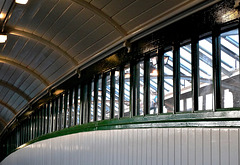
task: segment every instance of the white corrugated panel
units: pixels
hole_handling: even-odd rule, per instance
[[[222,164],[226,165],[230,164],[235,165],[239,164],[239,128],[154,128],[152,129],[141,129],[119,130],[100,131],[81,133],[59,137],[43,141],[38,142],[17,151],[8,156],[6,159],[1,162],[1,165],[48,165],[60,165],[78,164],[91,165],[161,165],[176,165],[180,164],[185,165],[193,165],[197,164],[208,165]]]

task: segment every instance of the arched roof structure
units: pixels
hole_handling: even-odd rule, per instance
[[[26,5],[15,4],[15,0],[2,0],[0,3],[1,12],[3,16],[0,20],[2,27],[2,31],[8,35],[8,40],[4,43],[0,44],[0,86],[4,87],[0,89],[0,104],[16,115],[18,112],[22,111],[32,103],[33,99],[38,99],[56,84],[65,80],[65,77],[69,77],[69,73],[73,72],[77,69],[98,57],[102,56],[109,50],[113,49],[119,45],[123,46],[124,41],[130,41],[134,37],[145,34],[149,28],[161,28],[161,22],[165,23],[177,20],[187,15],[184,11],[188,10],[189,15],[191,12],[191,8],[196,8],[201,9],[219,1],[190,0],[151,0],[146,3],[141,0],[43,0],[29,0]],[[8,117],[3,114],[0,118],[1,124],[6,125],[8,121]],[[1,97],[1,91],[6,89],[13,92],[6,92]],[[18,99],[13,95],[18,94]],[[7,97],[8,101],[3,101]]]

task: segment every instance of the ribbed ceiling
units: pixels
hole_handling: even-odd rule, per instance
[[[3,25],[3,21],[7,20],[3,30],[8,33],[8,41],[4,44],[0,44],[0,124],[0,132],[6,124],[34,98],[47,89],[68,73],[96,55],[107,50],[144,30],[204,1],[205,0],[149,0],[145,1],[141,0],[31,0],[25,5],[14,4],[12,0],[0,0],[0,5],[2,13],[6,15],[9,11],[11,17],[9,19],[5,18],[1,19],[1,25]]]

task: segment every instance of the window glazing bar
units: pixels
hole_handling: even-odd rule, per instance
[[[69,92],[69,101],[68,105],[69,103],[69,107],[68,122],[68,127],[71,127],[72,125],[72,111],[73,97],[73,89],[70,89]]]
[[[40,107],[39,112],[39,136],[43,135],[42,134],[42,110],[43,112],[42,107]]]
[[[135,62],[132,62],[130,65],[130,76],[131,74],[130,79],[130,115],[131,113],[130,117],[136,116],[137,114],[137,105],[139,101],[138,102],[137,95],[137,91],[136,86],[137,88],[137,82],[139,75],[138,76],[136,70],[136,66]]]
[[[163,48],[159,48],[158,51],[158,68],[157,66],[158,70],[158,83],[156,84],[158,84],[157,88],[158,86],[157,93],[158,95],[157,96],[158,100],[157,98],[158,106],[158,114],[159,114],[163,113],[164,101],[164,50]]]
[[[79,86],[76,86],[74,90],[75,90],[74,101],[74,125],[77,125],[77,121],[78,115],[77,117],[78,113],[78,99],[79,93],[80,95],[78,88],[79,90]]]
[[[43,107],[43,134],[46,134],[46,128],[45,130],[46,126],[46,104],[44,104]]]
[[[55,113],[54,114],[55,109],[55,105],[56,107],[55,102],[55,100],[52,100],[51,113],[51,128],[50,132],[54,132],[54,115]]]
[[[178,42],[175,42],[173,46],[173,92],[174,106],[174,110],[173,112],[175,113],[180,111],[180,46]]]
[[[64,97],[64,125],[63,123],[64,127],[65,128],[66,128],[67,116],[67,109],[68,95],[68,91],[66,91]]]
[[[121,66],[120,68],[119,83],[119,118],[122,118],[124,114],[124,66]]]
[[[62,116],[63,102],[63,96],[61,93],[60,98],[59,102],[60,100],[59,114],[59,125],[58,130],[60,130],[62,126]]]
[[[105,72],[102,76],[102,98],[101,101],[102,99],[101,107],[102,105],[101,110],[101,120],[105,120],[105,116],[106,104],[106,74]]]
[[[58,111],[59,106],[58,108],[59,103],[58,99],[60,98],[55,98],[55,126],[54,131],[57,131],[58,125],[58,113],[59,109]]]
[[[110,119],[113,119],[114,118],[115,104],[115,69],[113,70],[111,70],[110,75]]]
[[[150,64],[150,59],[149,57],[145,57],[144,62],[144,115],[148,115],[150,110],[150,74],[149,70]]]
[[[81,98],[80,96],[81,103],[79,104],[81,104],[80,117],[80,124],[84,124],[85,122],[85,103],[86,89],[86,85],[85,84],[81,84],[81,92],[82,90],[81,94]]]
[[[198,37],[194,37],[196,38],[192,38],[191,44],[192,60],[192,90],[192,110],[193,112],[198,110],[198,104],[199,88],[199,46]]]
[[[91,120],[91,103],[92,89],[91,91],[92,87],[92,81],[89,81],[87,87],[87,104],[86,108],[87,106],[86,117],[87,121],[85,122],[89,123]]]
[[[213,30],[212,39],[213,59],[213,75],[214,93],[214,112],[217,109],[221,108],[222,101],[221,92],[221,51],[220,34],[220,29],[216,28]]]

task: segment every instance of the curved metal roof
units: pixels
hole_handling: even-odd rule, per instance
[[[70,72],[98,56],[117,45],[154,26],[190,8],[203,2],[202,8],[216,1],[210,1],[207,4],[205,0],[150,0],[146,1],[138,0],[29,0],[26,5],[17,4],[12,0],[0,0],[0,5],[1,13],[6,16],[0,19],[3,31],[9,35],[6,43],[0,45],[0,132],[8,122],[42,92],[46,91],[55,83]]]

